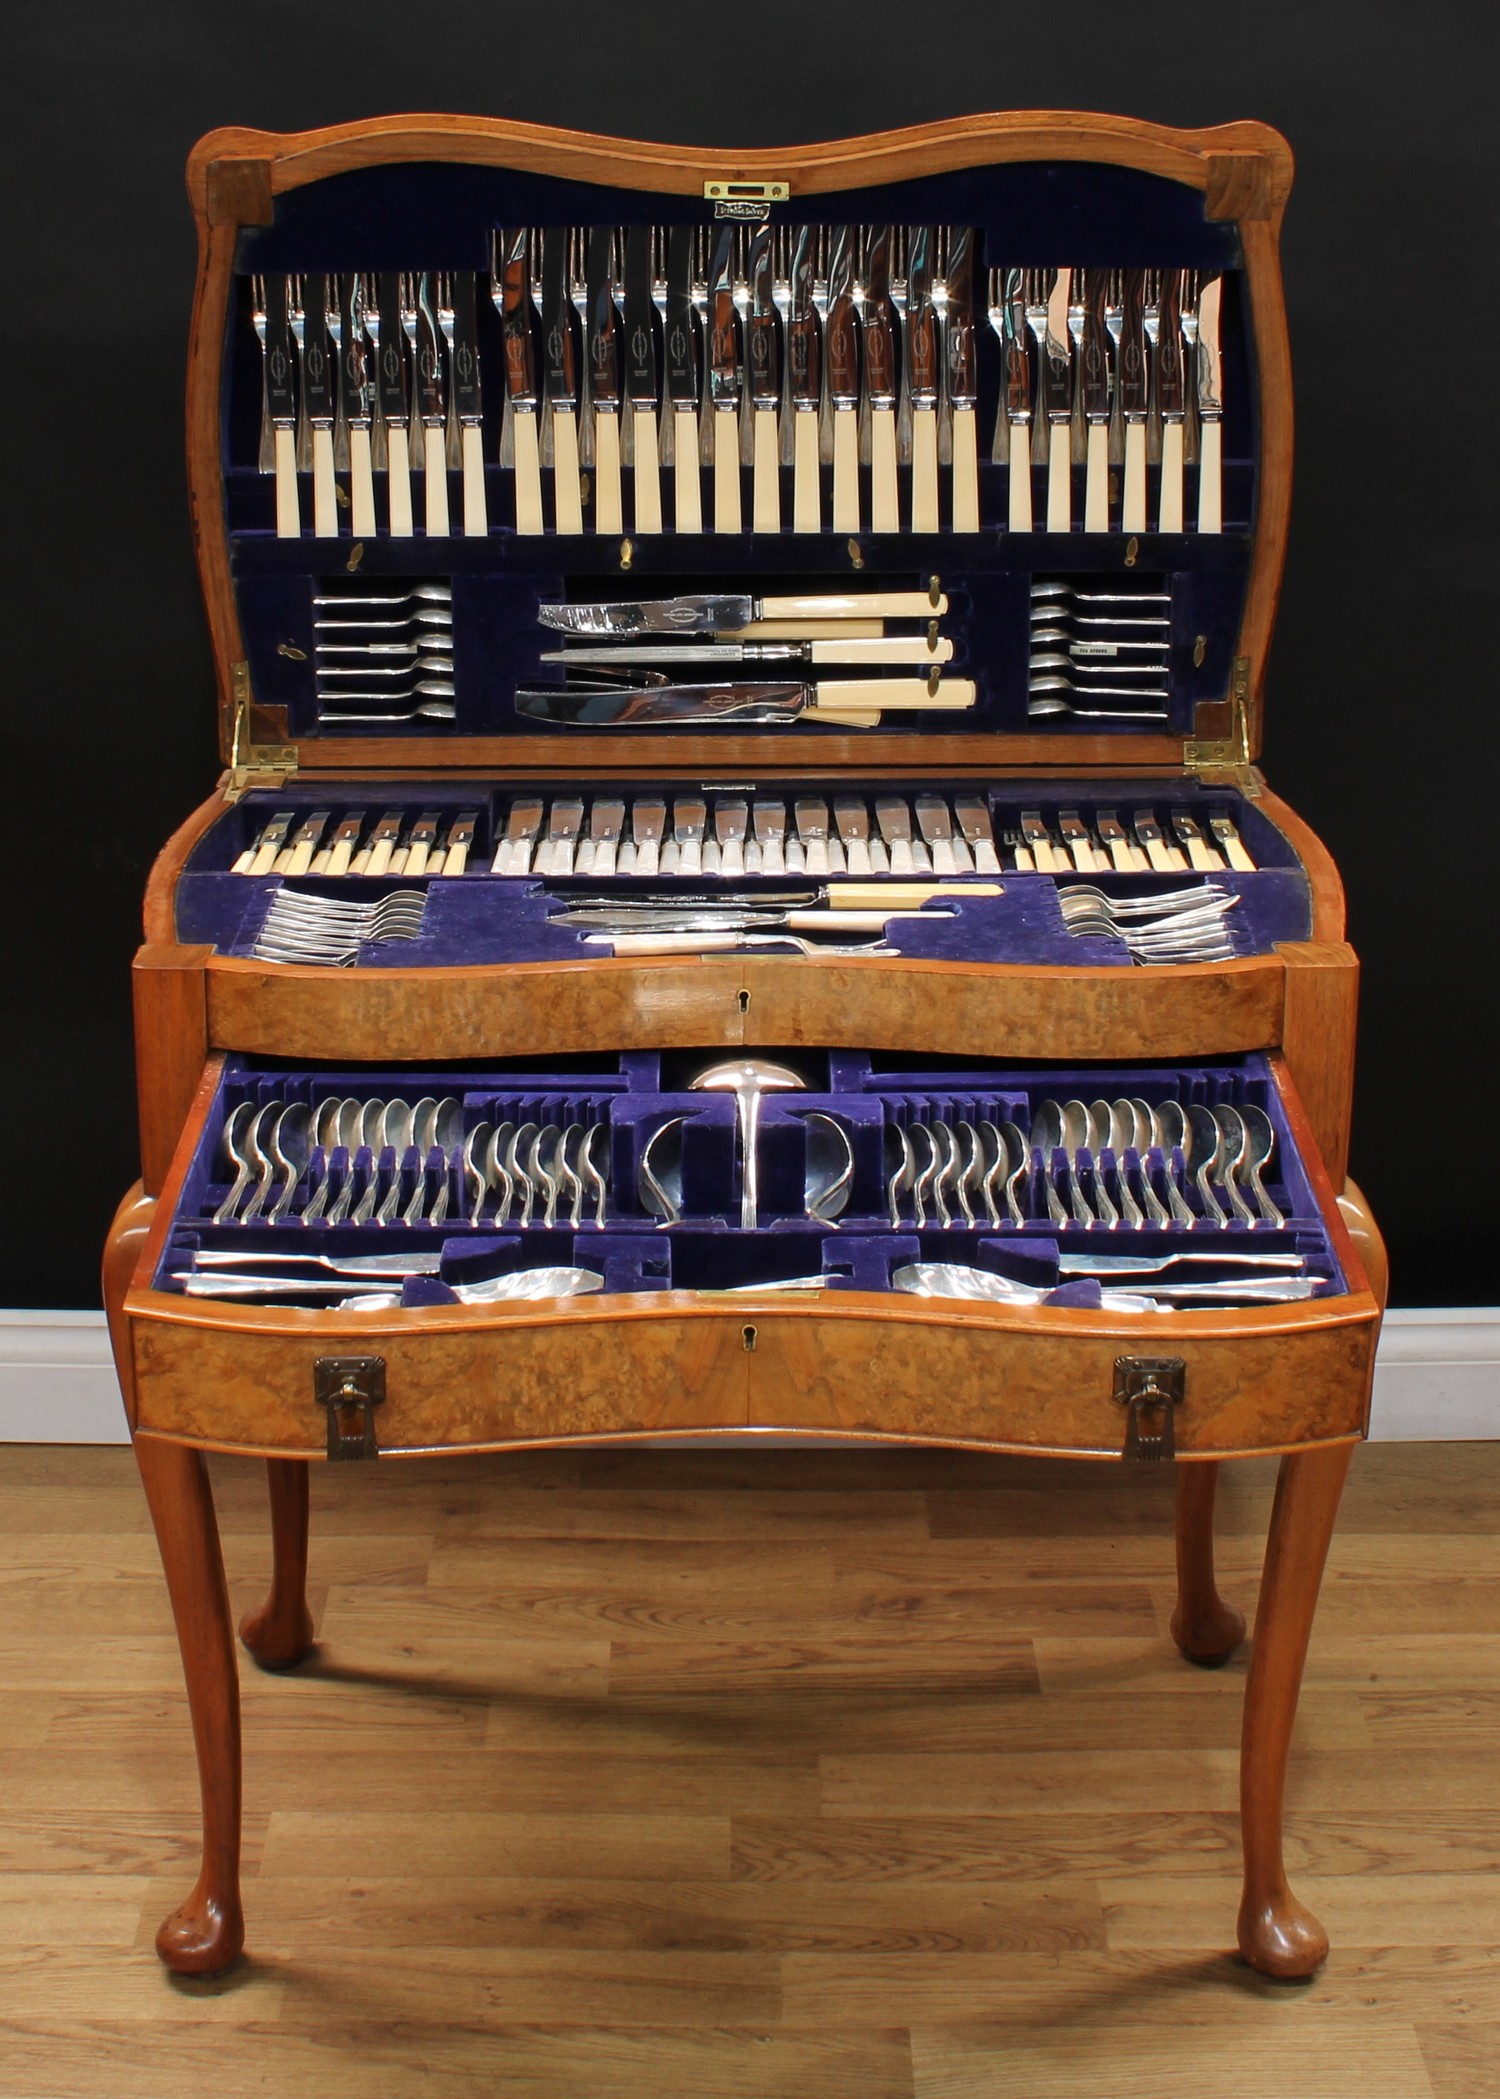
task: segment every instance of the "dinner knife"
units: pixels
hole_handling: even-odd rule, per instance
[[[780,532],[780,441],[779,426],[781,391],[780,323],[774,297],[775,271],[775,229],[768,223],[758,229],[752,242],[749,266],[751,304],[748,331],[749,382],[753,409],[752,438],[752,529],[757,533]]]
[[[603,726],[728,719],[759,723],[807,717],[872,726],[881,709],[913,712],[961,710],[973,706],[977,690],[971,681],[955,680],[934,689],[934,681],[913,679],[831,680],[816,684],[691,684],[596,690],[559,688],[521,689],[514,695],[518,714],[574,726]]]
[[[859,469],[859,386],[854,288],[856,228],[843,223],[831,229],[825,337],[829,392],[833,415],[833,460],[832,523],[834,531],[857,535],[861,528]]]
[[[1118,387],[1124,430],[1124,464],[1120,527],[1125,533],[1138,534],[1147,530],[1146,466],[1149,395],[1144,318],[1145,272],[1139,268],[1124,271],[1118,359]]]
[[[712,417],[711,426],[715,533],[739,533],[742,529],[739,441],[739,420],[742,397],[740,318],[734,295],[739,229],[735,221],[726,221],[718,228],[708,270],[707,295],[709,304],[708,371]]]
[[[1198,296],[1197,401],[1199,424],[1198,504],[1198,532],[1202,533],[1222,532],[1222,378],[1220,344],[1222,277],[1215,275],[1203,283]]]
[[[939,380],[937,316],[933,293],[935,228],[920,225],[910,230],[907,271],[906,316],[906,346],[909,402],[911,410],[912,532],[932,533],[939,529],[938,486],[938,432]]]
[[[1162,533],[1180,533],[1183,529],[1183,460],[1185,400],[1180,308],[1180,271],[1166,269],[1160,273],[1157,307],[1155,346],[1157,407],[1161,422],[1161,459],[1158,527]]]
[[[491,870],[492,874],[525,875],[530,872],[532,852],[544,815],[544,804],[540,798],[526,797],[512,803],[507,817],[505,834],[498,844],[493,858]]]
[[[413,536],[410,478],[409,407],[401,317],[400,280],[397,272],[381,272],[376,279],[376,302],[367,312],[366,325],[375,347],[377,393],[386,446],[388,519],[391,537]]]
[[[674,226],[668,230],[665,331],[666,384],[673,411],[675,529],[682,534],[702,533],[699,407],[700,396],[693,289],[694,260],[698,228],[690,226]]]
[[[328,279],[315,272],[301,278],[301,317],[298,334],[303,404],[311,434],[313,487],[313,529],[315,537],[332,538],[339,534],[334,459],[335,371],[328,354]]]
[[[266,410],[273,430],[277,536],[299,538],[301,530],[297,475],[297,406],[288,313],[288,279],[275,274],[256,280],[254,292],[257,316],[262,315],[263,374]]]
[[[768,642],[715,641],[601,645],[594,647],[572,647],[540,654],[540,662],[603,667],[638,664],[732,664],[769,662],[867,666],[884,665],[934,666],[952,660],[953,642],[923,634],[875,639],[795,640]]]
[[[578,374],[569,264],[570,229],[552,226],[541,233],[541,320],[546,403],[551,419],[555,527],[559,534],[577,535],[583,530],[577,419]]]
[[[625,388],[630,402],[633,473],[633,521],[636,534],[655,535],[662,531],[659,452],[657,429],[659,389],[652,293],[652,228],[643,225],[630,227],[626,233],[623,281]]]
[[[492,262],[494,295],[501,319],[514,472],[517,534],[531,536],[543,533],[538,420],[539,403],[530,315],[530,238],[527,228],[497,229],[493,237]]]
[[[340,391],[348,446],[352,535],[358,540],[373,537],[376,532],[371,435],[373,397],[364,316],[365,278],[352,274],[337,279],[340,303]]]
[[[460,270],[440,280],[439,319],[447,342],[453,405],[460,432],[462,482],[465,536],[487,536],[488,526],[482,427],[482,395],[478,349],[475,276],[472,272]]]
[[[1071,446],[1072,382],[1068,312],[1072,272],[1068,269],[1057,269],[1047,302],[1045,330],[1043,341],[1041,383],[1043,407],[1048,425],[1048,476],[1047,529],[1049,533],[1068,533],[1071,529]]]
[[[1025,272],[1011,268],[1005,273],[1001,321],[1003,358],[1004,410],[1009,428],[1008,467],[1008,526],[1013,533],[1030,533],[1033,529],[1031,456],[1032,389],[1024,290]]]
[[[1081,272],[1082,286],[1083,325],[1079,349],[1080,391],[1087,432],[1084,521],[1085,533],[1104,533],[1109,530],[1109,432],[1111,407],[1106,308],[1109,272],[1093,266]]]
[[[763,598],[745,594],[684,595],[655,600],[594,603],[554,603],[538,606],[538,623],[556,630],[586,636],[627,638],[648,633],[701,634],[732,633],[757,621],[889,617],[931,620],[948,612],[949,601],[945,593],[892,591]]]
[[[952,529],[957,532],[976,532],[980,529],[977,442],[977,348],[974,314],[973,228],[961,226],[950,229],[945,270],[944,338],[946,379],[950,416]]]
[[[788,360],[793,413],[793,530],[801,534],[821,530],[820,449],[821,370],[818,317],[814,296],[816,228],[805,224],[797,227],[791,267],[791,298],[788,327]]]
[[[425,502],[425,530],[428,537],[449,537],[450,531],[446,454],[447,406],[443,374],[443,341],[437,312],[434,274],[425,272],[419,278],[416,293],[417,323],[417,348],[415,362],[416,393],[423,435],[423,463]]]
[[[620,436],[621,391],[618,317],[616,303],[619,239],[616,227],[595,225],[588,231],[585,275],[587,296],[585,345],[593,415],[594,451],[594,513],[596,530],[611,535],[623,533]]]
[[[877,226],[868,233],[864,265],[864,297],[860,310],[865,389],[870,411],[872,530],[878,534],[898,532],[900,525],[897,465],[895,337],[890,274],[893,227]]]

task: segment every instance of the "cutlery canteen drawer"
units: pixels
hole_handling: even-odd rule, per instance
[[[372,1435],[380,1452],[759,1427],[1098,1455],[1122,1454],[1131,1414],[1116,1394],[1121,1358],[1175,1358],[1184,1367],[1171,1444],[1181,1454],[1228,1455],[1362,1434],[1377,1312],[1283,1068],[1260,1054],[1175,1066],[1016,1067],[883,1053],[796,1050],[747,1060],[671,1050],[474,1068],[296,1070],[232,1056],[210,1064],[127,1303],[138,1427],[219,1447],[316,1455],[328,1447],[327,1407],[317,1396],[320,1363],[379,1358],[384,1383]],[[1007,1292],[993,1301],[914,1293],[914,1288]],[[1244,1131],[1263,1131],[1259,1186]],[[534,1273],[542,1296],[509,1296]]]

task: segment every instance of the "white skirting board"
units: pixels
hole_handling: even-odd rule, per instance
[[[1387,1315],[1378,1356],[1372,1424],[1374,1440],[1486,1440],[1500,1438],[1500,1307],[1395,1310]],[[103,1315],[100,1311],[0,1311],[0,1442],[111,1444],[128,1441]]]

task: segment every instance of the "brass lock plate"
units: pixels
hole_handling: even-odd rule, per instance
[[[1128,1409],[1126,1433],[1122,1456],[1126,1461],[1169,1462],[1175,1458],[1173,1411],[1184,1399],[1186,1364],[1182,1358],[1119,1357],[1115,1360],[1113,1399]]]
[[[384,1359],[376,1356],[317,1359],[314,1364],[314,1399],[327,1411],[327,1455],[329,1462],[347,1462],[378,1458],[379,1452],[375,1434],[374,1410],[386,1397],[386,1367]]]

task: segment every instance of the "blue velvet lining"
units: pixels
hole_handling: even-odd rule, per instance
[[[893,1268],[915,1259],[968,1262],[1043,1288],[1058,1285],[1060,1251],[1147,1254],[1175,1250],[1297,1251],[1336,1294],[1345,1285],[1263,1055],[1177,1065],[976,1067],[961,1060],[912,1059],[853,1051],[767,1053],[805,1073],[809,1090],[764,1097],[759,1148],[761,1230],[739,1229],[734,1105],[730,1095],[687,1091],[691,1077],[714,1060],[699,1050],[555,1061],[551,1069],[425,1070],[403,1068],[313,1072],[232,1058],[190,1164],[155,1282],[164,1289],[196,1248],[306,1254],[441,1252],[441,1276],[406,1284],[407,1303],[449,1301],[447,1285],[516,1269],[571,1263],[602,1269],[607,1292],[726,1287],[822,1272],[834,1288],[887,1289]],[[1040,1100],[1122,1096],[1214,1105],[1250,1102],[1265,1109],[1276,1131],[1276,1151],[1264,1179],[1287,1227],[1105,1231],[1055,1226],[1047,1216],[1035,1154],[1023,1228],[891,1230],[886,1212],[883,1137],[888,1121],[1009,1119],[1026,1128]],[[316,1101],[332,1096],[386,1099],[452,1095],[461,1101],[465,1132],[483,1121],[610,1125],[607,1228],[506,1229],[465,1223],[458,1151],[404,1159],[403,1199],[422,1170],[432,1191],[440,1170],[450,1175],[452,1211],[441,1227],[302,1227],[295,1219],[325,1163],[315,1152],[299,1179],[290,1222],[216,1226],[208,1221],[228,1188],[220,1140],[225,1119],[240,1102]],[[856,1160],[850,1202],[836,1230],[802,1215],[808,1112],[833,1113],[849,1133]],[[654,1131],[671,1115],[684,1115],[683,1223],[660,1231],[638,1188],[639,1158]],[[335,1190],[351,1170],[360,1189],[372,1170],[393,1171],[393,1154],[373,1161],[368,1149],[330,1161]],[[1084,1187],[1117,1190],[1119,1161],[1107,1149],[1084,1167]],[[1128,1151],[1123,1162],[1133,1177],[1143,1165],[1162,1194],[1167,1160]]]

